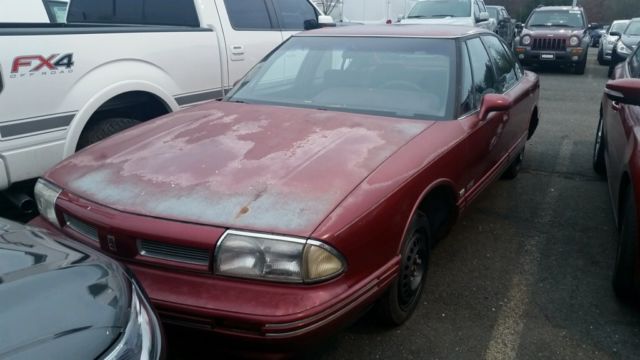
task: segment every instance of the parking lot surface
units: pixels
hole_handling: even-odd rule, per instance
[[[541,122],[537,132],[527,148],[523,170],[517,179],[495,183],[461,216],[452,233],[433,250],[426,291],[415,314],[404,326],[393,329],[383,328],[370,313],[303,356],[314,359],[523,359],[555,358],[560,359],[628,359],[640,357],[640,310],[617,302],[609,281],[615,254],[615,230],[606,183],[591,170],[591,155],[600,100],[608,68],[599,66],[595,60],[596,51],[592,48],[586,75],[579,76],[552,69],[540,70],[541,80]],[[205,336],[179,336],[181,331],[169,330],[170,359],[214,358],[220,350],[210,345]],[[24,218],[5,209],[0,211],[3,217]]]

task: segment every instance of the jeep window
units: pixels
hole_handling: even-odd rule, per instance
[[[268,104],[284,106],[415,119],[445,120],[453,118],[456,83],[455,78],[457,65],[454,39],[383,38],[353,37],[346,41],[339,37],[293,37],[252,70],[228,96],[225,101],[247,103]]]
[[[472,58],[472,72],[474,80],[474,90],[475,94],[474,103],[479,105],[483,96],[488,93],[495,93],[495,77],[492,63],[486,50],[479,37],[466,41],[471,60]]]
[[[640,36],[640,21],[634,21],[629,23],[624,33],[625,35],[632,36]]]
[[[273,29],[272,22],[266,4],[264,0],[226,0],[224,1],[232,27],[236,30],[269,30]]]
[[[307,20],[314,20],[317,16],[316,12],[312,5],[308,1],[292,0],[274,0],[276,7],[278,19],[281,29],[286,30],[304,30],[304,22]]]
[[[492,58],[497,79],[495,89],[498,93],[503,93],[509,90],[517,81],[517,77],[513,65],[511,57],[505,50],[500,40],[494,36],[482,36],[482,40]]]
[[[527,24],[530,27],[557,27],[580,28],[585,28],[584,19],[581,11],[565,10],[541,10],[539,11],[534,11],[531,16]]]
[[[417,2],[407,15],[407,18],[434,18],[457,17],[471,17],[471,0],[425,0]]]
[[[70,2],[67,18],[68,23],[98,23],[121,24],[158,25],[199,27],[199,21],[193,0],[75,0]]]

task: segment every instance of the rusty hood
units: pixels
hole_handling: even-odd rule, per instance
[[[314,110],[255,105],[214,102],[169,115],[138,126],[92,146],[64,161],[45,175],[48,179],[73,194],[120,211],[159,218],[231,228],[304,236],[308,236],[349,193],[397,150],[430,126],[433,122]]]

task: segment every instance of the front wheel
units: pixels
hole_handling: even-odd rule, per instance
[[[604,136],[603,127],[604,129],[603,120],[603,115],[600,115],[600,117],[597,128],[596,135],[594,143],[593,156],[592,162],[594,171],[599,175],[604,176],[606,171],[605,161],[604,154]]]
[[[425,214],[418,212],[414,217],[401,250],[400,271],[399,276],[381,298],[377,305],[378,314],[381,321],[388,325],[399,326],[409,319],[419,303],[425,285],[429,259],[429,224]]]
[[[575,65],[575,73],[579,75],[583,75],[585,72],[586,67],[587,63],[587,58],[585,55],[585,59],[581,61]]]
[[[86,128],[83,131],[77,145],[77,150],[80,150],[88,146],[105,139],[117,133],[141,123],[139,120],[120,117],[114,117],[110,118],[105,118],[88,124]]]
[[[640,292],[640,274],[638,273],[636,263],[638,259],[636,253],[638,238],[638,233],[637,214],[634,193],[631,188],[627,192],[625,208],[620,229],[613,278],[613,287],[616,294],[621,300],[626,301],[637,299]]]
[[[599,49],[597,57],[597,62],[598,60],[599,65],[604,66],[608,64],[604,58],[603,50],[601,49]]]
[[[525,151],[524,147],[517,156],[512,162],[503,174],[501,178],[509,180],[515,179],[518,175],[521,169],[524,158]]]

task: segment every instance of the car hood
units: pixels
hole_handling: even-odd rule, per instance
[[[473,18],[469,17],[449,17],[445,18],[439,18],[417,19],[419,18],[411,19],[409,18],[401,20],[401,24],[418,24],[441,25],[459,25],[474,26]]]
[[[631,49],[635,49],[640,41],[640,36],[637,36],[623,35],[621,39],[621,40],[625,45]]]
[[[47,178],[74,194],[94,202],[125,212],[180,221],[247,230],[256,230],[308,237],[324,218],[359,184],[397,150],[434,123],[432,122],[296,108],[217,102],[212,102],[192,109],[181,111],[141,125],[93,146],[65,161],[48,173]]]
[[[64,358],[66,354],[74,354],[73,358],[94,359],[110,347],[119,336],[127,321],[131,285],[120,267],[82,246],[35,229],[0,220],[0,310],[0,359],[37,359],[50,358],[52,354]]]
[[[530,28],[525,28],[522,33],[522,35],[529,35],[535,37],[563,38],[568,38],[572,36],[577,36],[581,37],[585,34],[583,29],[571,29],[560,27],[532,27]]]

